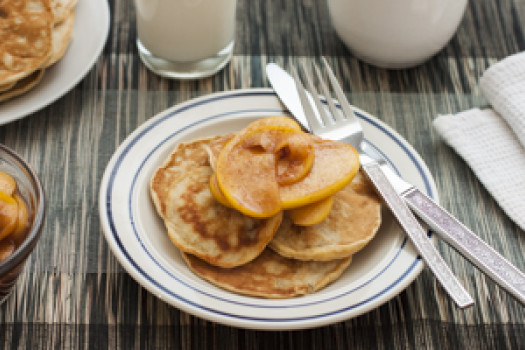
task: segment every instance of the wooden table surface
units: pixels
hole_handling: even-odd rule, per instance
[[[42,236],[12,294],[0,308],[0,343],[4,348],[123,349],[167,348],[206,349],[210,348],[247,349],[396,349],[417,348],[440,349],[525,349],[525,308],[446,244],[438,241],[439,251],[476,301],[474,306],[464,310],[457,309],[426,268],[406,290],[378,308],[359,317],[324,327],[294,331],[258,331],[231,327],[202,320],[170,306],[148,292],[123,270],[112,254],[102,234],[98,211],[98,193],[102,174],[117,146],[138,126],[166,108],[195,97],[232,89],[268,87],[263,68],[267,62],[276,62],[287,68],[325,56],[334,68],[353,104],[374,115],[395,129],[416,148],[434,175],[442,205],[520,269],[525,271],[525,233],[509,220],[461,158],[441,140],[431,124],[438,114],[448,114],[486,105],[478,87],[479,76],[491,65],[507,56],[525,50],[525,2],[518,0],[482,0],[470,2],[456,35],[442,51],[422,65],[406,70],[385,70],[364,63],[353,56],[337,38],[331,26],[325,1],[305,0],[239,0],[234,58],[224,70],[210,78],[193,81],[164,80],[148,71],[137,56],[134,2],[127,0],[109,0],[111,12],[111,30],[102,55],[84,79],[62,98],[23,119],[0,126],[0,142],[15,150],[33,166],[42,180],[47,196],[47,216]]]

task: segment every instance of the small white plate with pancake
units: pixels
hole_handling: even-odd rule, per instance
[[[71,41],[67,50],[60,60],[45,70],[41,81],[33,88],[21,95],[0,103],[0,125],[22,118],[45,107],[62,96],[70,90],[85,76],[95,63],[103,49],[109,32],[110,23],[109,8],[107,0],[77,0],[75,7],[73,30]]]
[[[384,210],[381,228],[375,237],[364,249],[353,256],[352,262],[338,280],[313,294],[287,299],[269,299],[239,295],[219,288],[198,277],[187,266],[178,250],[171,242],[150,198],[149,183],[152,175],[178,143],[237,131],[260,117],[287,114],[271,89],[249,89],[214,94],[195,99],[173,107],[150,119],[127,137],[110,160],[103,177],[99,195],[99,209],[103,231],[110,248],[124,269],[145,288],[167,303],[184,311],[208,320],[241,328],[283,330],[316,327],[349,319],[374,309],[399,294],[419,275],[424,265],[404,233],[389,213]],[[357,110],[369,143],[384,155],[400,175],[437,201],[437,192],[434,181],[426,165],[414,149],[398,134],[382,122],[365,112]]]

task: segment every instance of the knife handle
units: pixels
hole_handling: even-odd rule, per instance
[[[525,274],[519,270],[491,247],[444,209],[423,193],[416,189],[413,189],[402,195],[413,211],[419,216],[449,244],[458,251],[480,269],[487,274],[497,283],[517,298],[521,303],[525,304]]]
[[[408,235],[412,242],[423,259],[434,274],[445,290],[452,298],[458,306],[462,308],[473,304],[473,300],[454,275],[433,244],[428,237],[426,233],[403,200],[397,193],[384,174],[377,162],[371,162],[366,164],[362,164],[362,168],[367,176],[374,186],[401,226]]]

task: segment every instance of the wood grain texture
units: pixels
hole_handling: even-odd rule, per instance
[[[434,175],[442,204],[521,270],[525,272],[525,233],[507,218],[462,159],[441,141],[431,124],[435,116],[487,105],[478,89],[478,80],[485,69],[502,58],[525,49],[525,4],[520,0],[471,1],[457,34],[441,52],[421,66],[405,70],[389,71],[368,65],[356,59],[341,43],[331,27],[325,2],[312,0],[239,0],[235,54],[224,70],[210,78],[188,82],[163,79],[150,73],[139,60],[135,44],[136,34],[133,1],[111,0],[111,33],[102,55],[85,79],[61,99],[28,117],[0,127],[0,141],[15,150],[37,170],[46,190],[48,211],[42,237],[12,295],[0,308],[0,347],[8,349],[88,349],[99,348],[132,349],[161,348],[208,349],[393,349],[517,349],[525,345],[525,308],[443,242],[439,242],[439,249],[456,274],[475,298],[475,307],[458,311],[427,269],[405,291],[384,305],[362,316],[333,325],[304,331],[262,332],[239,329],[204,321],[173,308],[150,294],[125,273],[111,253],[102,235],[98,214],[98,189],[105,166],[120,143],[141,124],[166,108],[195,97],[224,90],[269,86],[263,73],[266,62],[277,62],[287,69],[326,55],[351,102],[389,124],[410,142],[421,155]]]

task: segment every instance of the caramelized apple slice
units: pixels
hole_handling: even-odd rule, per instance
[[[292,220],[295,225],[304,226],[309,226],[317,224],[323,221],[329,214],[332,207],[333,201],[333,195],[317,202],[311,203],[311,204],[293,209],[291,209],[289,213]]]
[[[0,241],[0,262],[4,261],[5,260],[11,256],[14,253],[16,246],[12,239],[7,239],[5,240]]]
[[[299,132],[300,126],[294,121],[286,117],[278,116],[260,119],[248,125],[223,147],[216,161],[216,175],[219,189],[233,208],[249,216],[262,218],[274,216],[282,209],[276,172],[277,152],[277,146],[282,144],[287,135]]]
[[[211,177],[210,176],[209,188],[210,186],[210,191],[215,199],[220,203],[228,207],[231,207],[231,205],[220,189],[217,180],[216,173],[213,173]]]
[[[292,209],[319,201],[334,194],[350,182],[359,169],[359,160],[357,151],[352,146],[340,142],[324,140],[311,135],[302,133],[288,126],[274,125],[268,119],[261,119],[251,124],[240,132],[222,148],[216,163],[216,172],[218,187],[232,207],[249,216],[262,218],[272,216],[284,209]],[[287,119],[277,118],[273,121],[288,123]],[[310,153],[313,146],[313,160]]]
[[[276,175],[277,181],[279,185],[288,185],[302,180],[309,172],[313,165],[314,159],[314,153],[312,141],[310,135],[300,132],[296,132],[289,135],[282,143],[278,145],[277,156]]]
[[[272,153],[276,155],[276,179],[279,185],[284,185],[298,182],[308,174],[314,162],[314,154],[312,140],[310,135],[287,127],[267,125],[246,133],[241,139],[242,146],[246,148],[250,148],[255,152]]]
[[[279,193],[279,188],[276,180],[275,169],[275,155],[271,153],[255,152],[250,148],[246,148],[235,142],[229,142],[223,149],[219,155],[216,165],[216,172],[217,180],[220,189],[232,207],[246,215],[261,218],[273,216],[281,210],[281,203]]]
[[[319,201],[334,194],[348,184],[356,174],[359,168],[359,157],[355,148],[350,145],[341,142],[325,140],[312,136],[314,148],[315,160],[313,165],[308,175],[298,182],[280,187],[280,193],[283,209],[290,209],[299,207]]]
[[[0,191],[2,191],[10,196],[12,196],[13,195],[15,191],[17,186],[16,182],[13,177],[6,173],[2,171],[0,171]]]
[[[18,203],[14,198],[2,191],[0,191],[0,240],[4,238],[10,234],[16,228],[18,220]]]
[[[292,129],[298,131],[302,130],[300,125],[292,119],[288,117],[282,116],[270,116],[272,117],[267,117],[259,119],[251,123],[240,132],[245,133],[250,132],[259,128],[269,126],[287,128]]]

